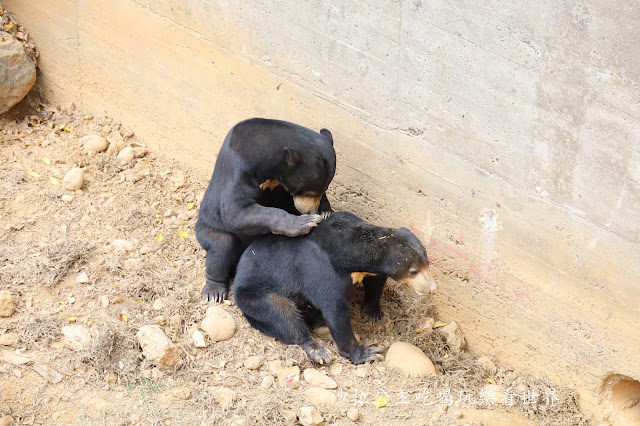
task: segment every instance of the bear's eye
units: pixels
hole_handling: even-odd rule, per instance
[[[418,273],[419,271],[415,269],[411,269],[409,272],[409,274],[411,277],[415,277]]]

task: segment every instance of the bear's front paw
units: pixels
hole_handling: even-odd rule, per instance
[[[209,301],[221,303],[227,298],[228,294],[227,288],[225,283],[213,281],[207,281],[201,293],[202,300]]]
[[[380,361],[384,360],[381,354],[383,348],[371,344],[364,346],[357,346],[348,357],[348,358],[352,363],[357,365],[369,362]]]
[[[301,345],[300,345],[310,359],[315,362],[319,364],[329,364],[331,360],[331,355],[330,351],[316,342],[314,341]]]
[[[361,311],[363,322],[367,322],[371,321],[373,323],[377,322],[378,320],[382,319],[383,315],[381,309],[379,305],[373,305],[363,304],[361,307]]]
[[[287,226],[279,232],[275,232],[273,233],[283,234],[290,237],[294,237],[302,235],[309,233],[311,229],[317,226],[322,220],[322,216],[317,214],[306,214],[299,216],[291,216],[291,219]]]

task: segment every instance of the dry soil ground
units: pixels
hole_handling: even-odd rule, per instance
[[[279,366],[298,366],[302,371],[313,366],[297,347],[288,347],[251,329],[233,303],[222,305],[234,318],[238,328],[232,338],[196,349],[191,336],[202,320],[208,304],[199,300],[204,278],[203,252],[193,236],[198,205],[209,178],[144,149],[145,143],[114,120],[31,103],[26,112],[0,120],[0,290],[9,290],[17,311],[8,318],[0,318],[0,336],[7,345],[0,347],[0,418],[20,424],[295,424],[295,411],[311,404],[303,394],[310,386],[301,375],[298,388],[276,384],[265,390],[261,385],[266,376],[275,376]],[[348,424],[347,410],[356,406],[361,424],[395,425],[422,424],[578,424],[585,421],[577,408],[573,391],[502,367],[485,368],[470,354],[454,355],[438,332],[423,327],[427,317],[437,318],[437,298],[415,298],[391,281],[383,296],[384,319],[373,325],[361,322],[357,300],[363,296],[357,293],[351,310],[354,327],[362,340],[386,347],[398,339],[417,345],[434,361],[438,375],[413,379],[381,362],[357,367],[337,355],[331,340],[324,340],[335,356],[331,366],[314,366],[338,382],[336,406],[317,406],[327,424]],[[144,358],[135,337],[140,326],[157,324],[180,349],[185,365],[174,371],[162,371]],[[486,384],[501,384],[516,396],[512,404],[492,406],[480,397]],[[87,153],[79,139],[93,133],[109,139],[111,152]],[[86,176],[81,190],[67,191],[60,182],[71,167],[82,167]],[[214,396],[222,385],[237,394],[231,407],[223,408]],[[74,347],[61,331],[72,324],[85,333]],[[114,155],[126,145],[136,148],[137,157],[121,163]],[[347,195],[332,193],[337,208],[348,205]],[[248,357],[257,356],[258,369],[244,367]],[[379,395],[389,399],[383,408],[374,404]]]

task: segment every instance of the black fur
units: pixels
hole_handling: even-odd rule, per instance
[[[279,236],[266,236],[256,239],[242,255],[234,282],[235,301],[251,325],[266,334],[289,344],[299,344],[313,361],[327,364],[331,357],[328,351],[313,340],[308,329],[309,313],[313,316],[318,309],[326,322],[341,354],[355,364],[376,360],[381,348],[360,345],[353,334],[349,313],[350,305],[348,295],[353,285],[351,273],[364,272],[378,274],[364,278],[365,297],[362,308],[364,316],[375,320],[381,317],[380,298],[387,276],[401,280],[414,270],[427,268],[428,264],[426,251],[418,239],[408,230],[376,227],[347,212],[336,212],[307,235],[293,239]]]
[[[309,193],[322,196],[318,213],[332,210],[324,194],[335,173],[336,160],[331,133],[323,128],[319,133],[289,122],[256,118],[237,123],[227,135],[218,155],[212,177],[201,204],[196,229],[196,238],[206,251],[206,284],[202,291],[202,299],[220,301],[227,297],[230,280],[244,248],[258,235],[274,233],[295,236],[307,234],[320,220],[320,216],[313,214],[300,215],[294,206],[292,197]],[[280,185],[274,189],[261,189],[260,184],[268,180],[277,180]]]

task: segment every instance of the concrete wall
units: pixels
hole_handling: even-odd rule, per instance
[[[556,1],[330,0],[287,1],[251,0],[4,0],[4,4],[26,24],[40,49],[40,86],[52,102],[74,102],[84,112],[108,112],[124,122],[153,147],[191,165],[207,180],[224,135],[234,123],[251,115],[285,119],[317,129],[326,127],[333,131],[339,162],[332,192],[338,208],[348,208],[380,224],[410,226],[427,245],[443,291],[436,299],[443,317],[459,319],[473,351],[497,355],[497,359],[578,387],[584,400],[591,404],[604,376],[614,372],[640,379],[639,349],[640,299],[640,58],[640,7],[629,1],[587,2]]]

